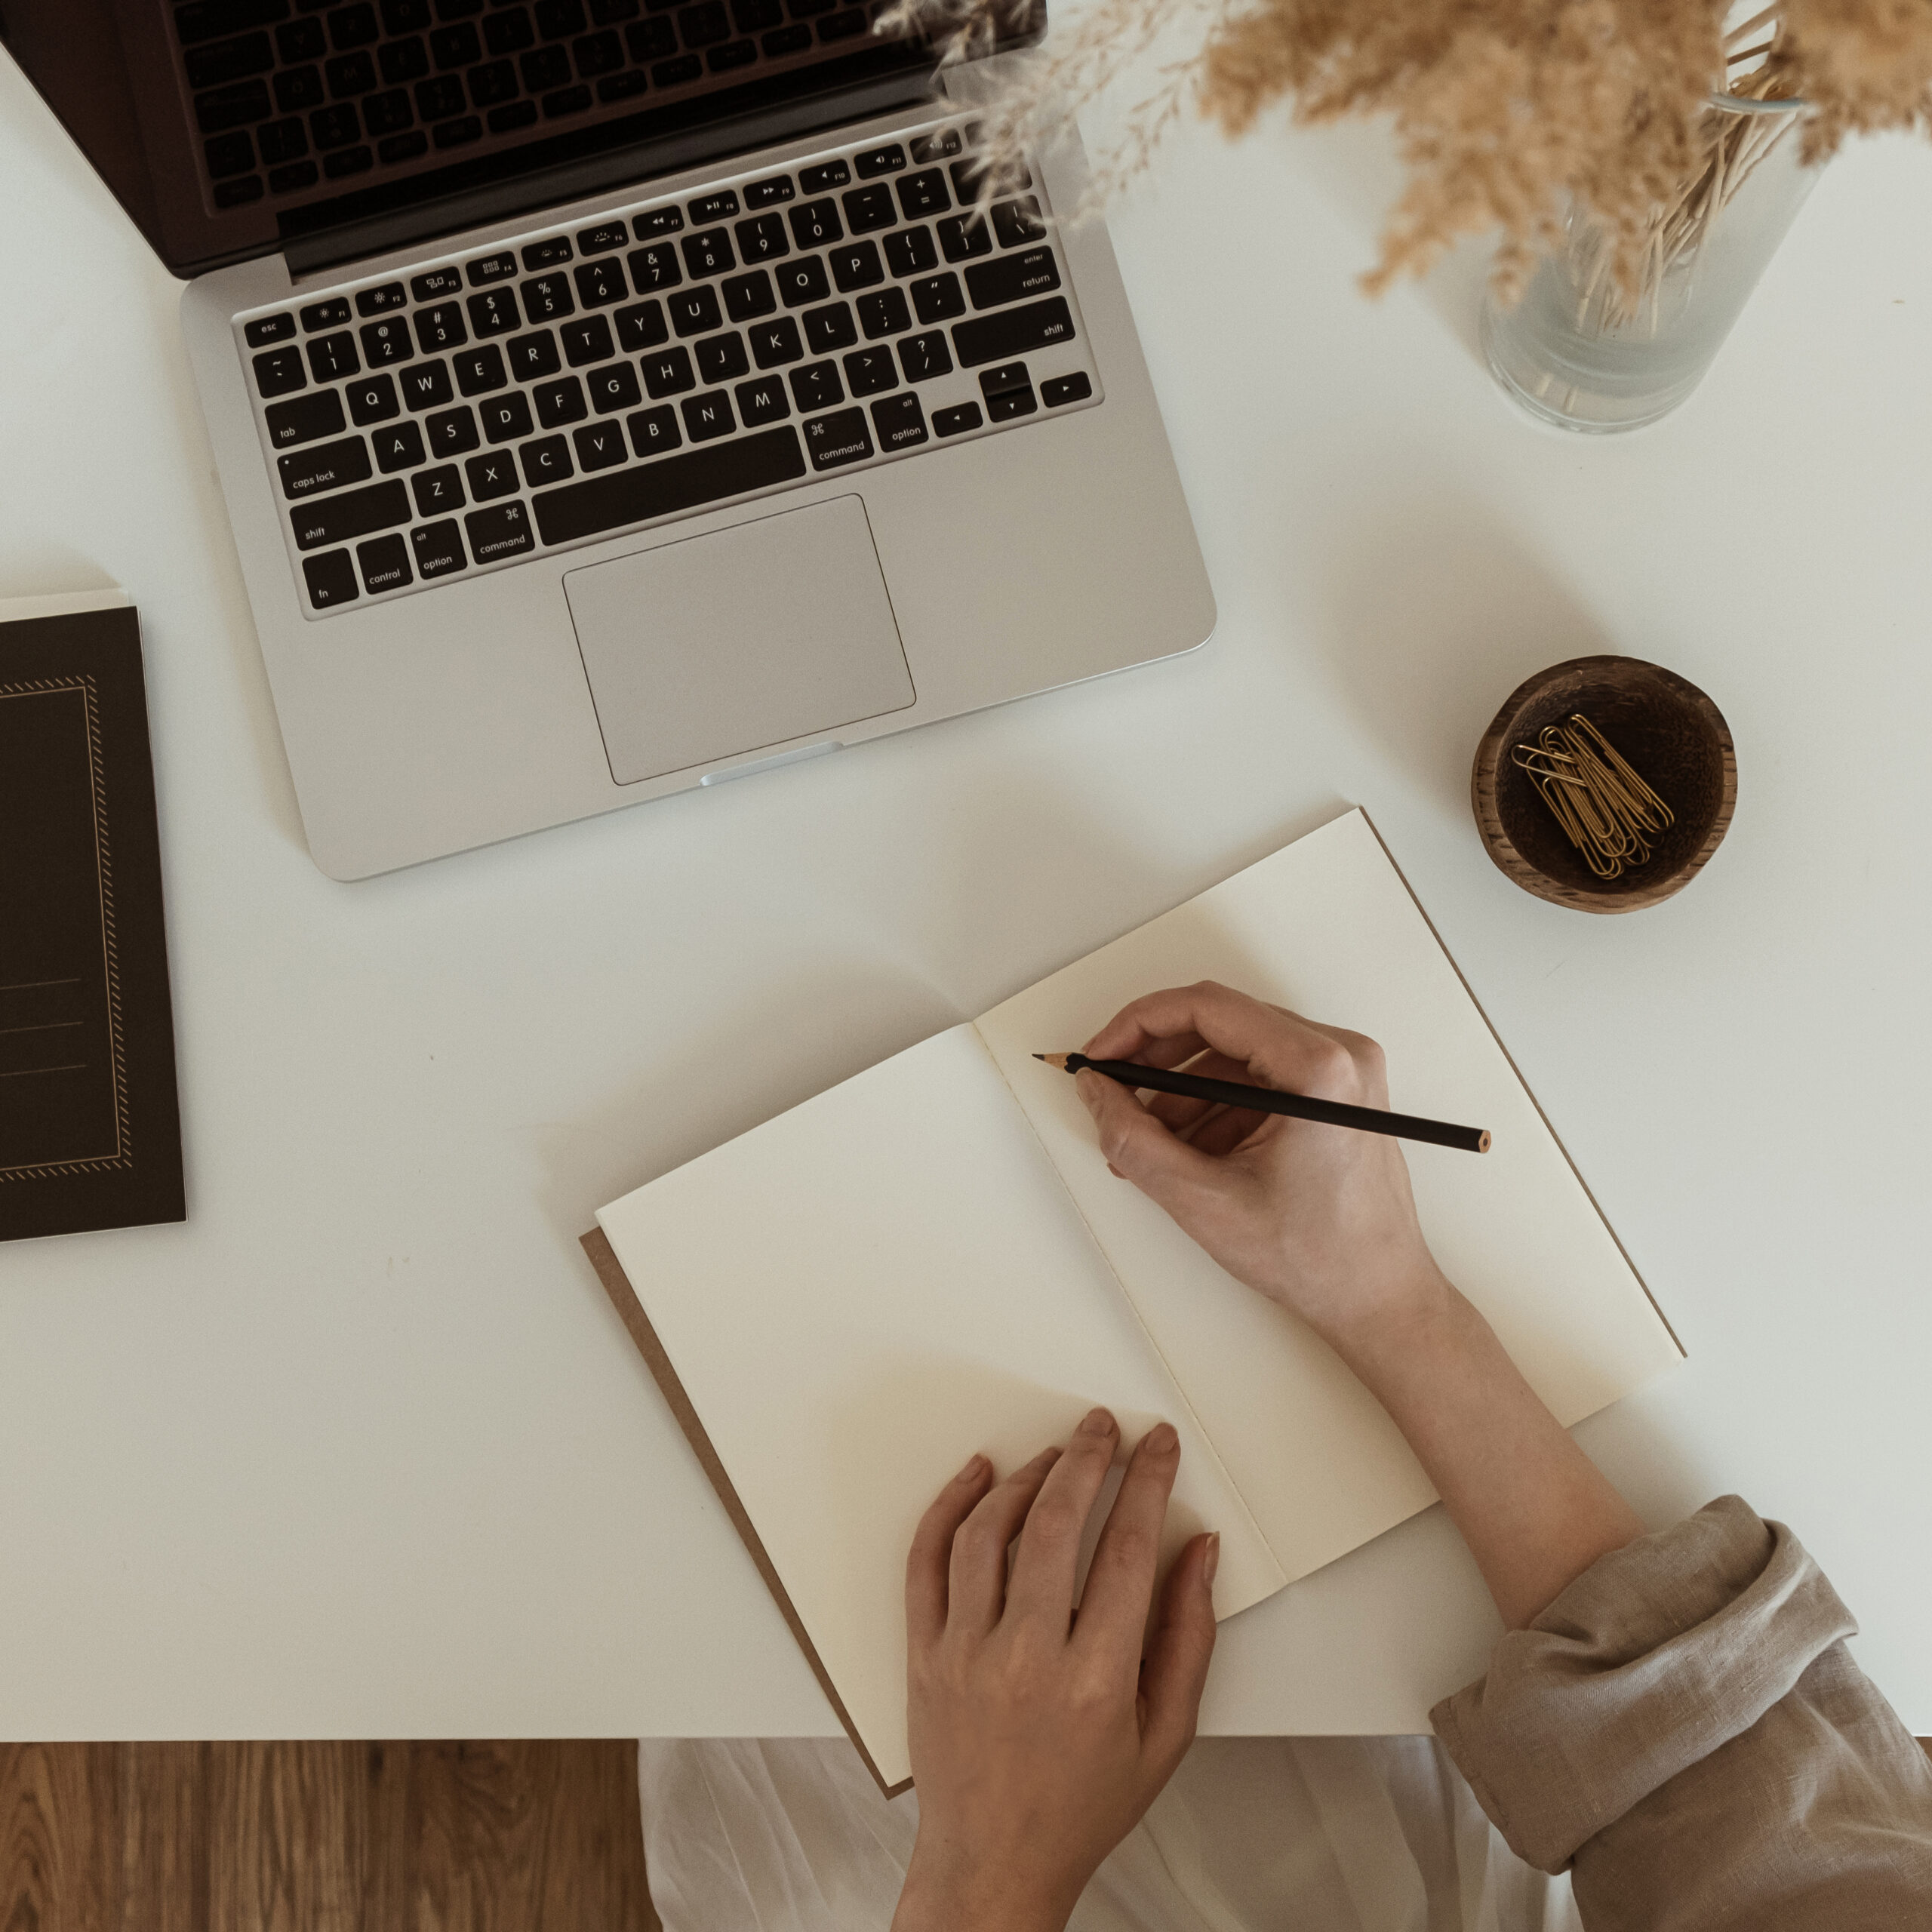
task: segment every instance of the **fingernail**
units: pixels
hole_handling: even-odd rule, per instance
[[[1220,1534],[1217,1532],[1209,1536],[1202,1562],[1201,1571],[1203,1584],[1211,1588],[1217,1574],[1220,1551]]]
[[[978,1479],[986,1473],[989,1467],[987,1458],[982,1454],[975,1454],[961,1469],[955,1480],[961,1483]]]
[[[1111,1436],[1117,1432],[1117,1425],[1109,1411],[1103,1407],[1097,1407],[1088,1413],[1080,1426],[1080,1432],[1097,1437]]]
[[[1143,1445],[1150,1454],[1164,1457],[1177,1453],[1179,1446],[1177,1432],[1172,1425],[1163,1422],[1149,1432]]]

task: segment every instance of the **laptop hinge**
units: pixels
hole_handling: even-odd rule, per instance
[[[942,99],[929,69],[881,77],[550,169],[292,241],[281,251],[292,280],[298,281],[361,259],[414,247],[452,234],[738,155],[813,131]]]

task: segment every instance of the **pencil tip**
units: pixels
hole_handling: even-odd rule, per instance
[[[1063,1053],[1056,1054],[1039,1054],[1034,1055],[1035,1058],[1059,1070],[1066,1070],[1069,1056]]]
[[[1035,1053],[1032,1057],[1037,1060],[1044,1062],[1048,1060],[1048,1056],[1044,1054]]]

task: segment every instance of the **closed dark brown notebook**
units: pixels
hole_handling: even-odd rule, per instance
[[[69,599],[0,605],[0,1240],[182,1220],[186,1214],[160,863],[138,617],[130,607],[11,616]]]

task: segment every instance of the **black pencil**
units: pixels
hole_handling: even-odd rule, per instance
[[[1131,1088],[1149,1090],[1223,1104],[1233,1109],[1269,1112],[1481,1153],[1488,1152],[1492,1138],[1488,1131],[1291,1093],[1152,1067],[1125,1061],[1091,1060],[1080,1053],[1035,1054],[1033,1057],[1072,1074],[1088,1069]]]

